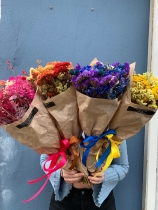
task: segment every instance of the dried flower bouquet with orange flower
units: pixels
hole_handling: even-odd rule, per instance
[[[139,131],[153,116],[156,112],[158,108],[158,79],[154,77],[151,73],[137,74],[133,74],[135,66],[133,63],[133,67],[131,72],[130,70],[130,83],[128,84],[127,89],[122,98],[121,103],[118,109],[110,123],[109,127],[115,130],[117,134],[116,139],[121,141],[130,137],[134,135],[139,132]]]
[[[66,139],[70,140],[71,148],[75,154],[70,153],[67,155],[68,161],[64,168],[70,168],[74,167],[74,163],[72,167],[72,162],[74,159],[74,154],[77,161],[77,155],[75,151],[78,149],[79,143],[79,139],[81,132],[81,128],[78,119],[78,109],[76,99],[76,94],[74,88],[70,84],[70,71],[73,67],[71,62],[60,62],[55,61],[47,63],[45,67],[42,67],[40,64],[37,69],[30,68],[30,79],[34,80],[39,90],[43,100],[43,103],[54,120],[58,129],[62,139]]]

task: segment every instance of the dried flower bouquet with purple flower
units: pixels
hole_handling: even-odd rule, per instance
[[[83,131],[86,137],[92,136],[94,137],[98,137],[98,140],[93,144],[91,144],[91,141],[81,144],[82,148],[80,150],[80,155],[83,159],[84,154],[88,147],[91,147],[89,152],[87,154],[86,161],[82,159],[89,172],[101,171],[101,168],[96,169],[96,155],[100,149],[100,156],[105,151],[108,146],[108,141],[103,137],[99,137],[101,134],[107,130],[110,121],[118,108],[120,101],[121,96],[125,88],[129,81],[129,72],[130,68],[128,63],[124,63],[124,66],[117,62],[111,65],[102,63],[96,59],[92,61],[91,65],[85,66],[81,68],[79,64],[72,70],[70,72],[72,76],[71,81],[76,90],[77,101],[79,110],[79,120]]]
[[[128,63],[124,63],[124,65],[122,65],[118,62],[111,65],[107,64],[104,64],[98,61],[97,61],[95,65],[93,66],[85,66],[82,68],[78,63],[75,68],[75,69],[71,71],[72,76],[71,81],[75,88],[77,90],[81,93],[93,98],[99,98],[110,99],[112,100],[118,98],[123,92],[126,86],[129,81],[129,70],[130,68]]]

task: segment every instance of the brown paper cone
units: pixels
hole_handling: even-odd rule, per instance
[[[21,143],[29,147],[39,153],[52,154],[58,151],[58,150],[60,146],[60,139],[58,131],[55,125],[55,123],[51,118],[48,112],[44,106],[42,101],[41,98],[37,92],[29,108],[24,116],[19,120],[14,122],[14,123],[7,125],[3,125],[2,128],[6,130],[12,137]]]
[[[79,109],[79,119],[82,129],[84,132],[86,136],[91,136],[89,135],[97,136],[101,135],[106,130],[109,123],[116,111],[119,105],[120,101],[117,99],[111,100],[107,99],[95,98],[91,98],[77,91],[76,90],[77,101]],[[87,166],[89,172],[93,172],[97,169],[95,167],[96,161],[96,155],[99,149],[105,140],[101,139],[103,140],[97,142],[95,146],[92,147],[87,159],[87,161],[86,168]],[[80,149],[80,155],[82,158],[82,155],[83,149]]]
[[[128,84],[126,92],[124,93],[119,107],[117,111],[113,117],[109,125],[110,128],[115,130],[117,134],[116,137],[116,139],[121,141],[126,139],[134,135],[139,132],[140,129],[152,118],[156,111],[155,109],[149,108],[148,107],[132,103],[131,100],[131,94],[130,90],[132,82],[133,74],[135,67],[135,63],[134,63],[130,65],[130,83]]]
[[[88,135],[98,136],[102,134],[106,129],[109,123],[117,109],[119,105],[120,101],[117,100],[119,99],[113,99],[115,100],[96,98],[92,98],[81,93],[77,91],[76,90],[77,101],[79,109],[79,119],[83,132],[84,130],[85,135],[90,136]]]
[[[93,66],[97,64],[95,63],[99,61],[97,60],[99,59],[95,58],[91,61],[90,66]]]
[[[43,102],[48,111],[52,117],[55,121],[58,129],[63,139],[64,138],[65,138],[69,140],[73,136],[77,136],[75,137],[80,138],[81,132],[81,127],[79,123],[78,114],[78,108],[76,98],[76,94],[75,90],[73,86],[70,87],[70,88],[56,96],[55,96],[44,101]],[[68,160],[66,164],[63,168],[65,169],[69,169],[71,165],[73,160],[73,156],[72,154],[68,154],[67,156],[67,160]],[[79,143],[78,145],[72,146],[72,149],[78,151],[78,149]],[[85,171],[80,171],[84,173],[86,171],[84,170]],[[82,167],[81,165],[80,169]]]
[[[81,132],[81,128],[78,119],[78,109],[76,99],[76,94],[74,88],[71,86],[70,88],[56,96],[55,96],[44,101],[43,102],[45,106],[50,114],[55,120],[57,124],[58,129],[59,129],[63,136],[63,138],[65,138],[69,139],[73,136],[79,137],[79,136]]]

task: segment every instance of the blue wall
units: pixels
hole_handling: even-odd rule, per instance
[[[41,59],[43,66],[49,61],[58,60],[65,61],[80,62],[82,65],[87,64],[95,57],[102,61],[111,63],[116,61],[125,62],[137,62],[136,71],[141,73],[146,71],[147,63],[148,31],[149,8],[150,0],[93,0],[89,1],[85,0],[78,0],[68,1],[60,0],[56,1],[48,0],[34,0],[30,1],[18,0],[2,0],[2,16],[0,24],[0,72],[1,79],[6,79],[13,73],[6,70],[6,60],[10,60],[17,74],[24,70],[28,71],[31,66],[37,66],[36,59]],[[27,181],[41,176],[43,173],[40,168],[38,154],[14,140],[0,128],[0,209],[5,210],[47,210],[52,189],[49,183],[44,191],[32,202],[24,204],[21,201],[28,198],[36,192],[42,183],[31,186],[27,185]],[[117,210],[141,210],[143,167],[144,128],[138,134],[127,141],[130,166],[130,170],[128,175],[123,181],[119,183],[115,190]],[[54,9],[49,9],[51,5]],[[92,7],[95,10],[91,11]]]

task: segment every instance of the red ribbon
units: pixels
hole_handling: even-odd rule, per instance
[[[43,190],[48,182],[51,175],[54,172],[61,168],[66,164],[67,160],[65,152],[65,150],[69,148],[69,141],[66,139],[60,141],[60,149],[57,153],[49,155],[49,156],[45,162],[44,165],[44,171],[48,173],[37,179],[29,181],[28,184],[33,184],[40,181],[41,180],[46,177],[47,177],[46,181],[44,183],[41,188],[37,191],[37,193],[27,200],[22,201],[25,203],[29,202],[37,197]],[[51,163],[47,169],[46,165],[49,161]],[[59,161],[59,159],[61,156],[61,160]],[[58,160],[59,162],[58,164],[57,165]]]

